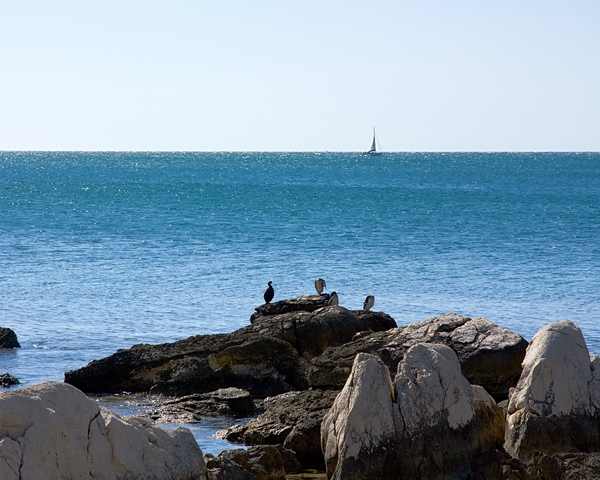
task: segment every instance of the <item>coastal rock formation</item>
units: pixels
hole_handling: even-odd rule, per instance
[[[203,417],[227,416],[240,417],[246,417],[255,413],[254,401],[248,391],[231,387],[204,394],[195,394],[165,401],[158,405],[157,410],[149,414],[143,414],[158,423],[164,424],[177,423],[200,423]]]
[[[312,312],[320,308],[328,306],[329,294],[323,294],[321,295],[309,295],[301,296],[291,299],[284,300],[273,303],[264,304],[256,308],[250,319],[252,324],[260,317],[284,314],[291,312]]]
[[[328,478],[337,479],[375,479],[384,480],[397,478],[397,472],[401,472],[405,479],[434,479],[461,478],[471,473],[476,456],[503,443],[503,413],[483,388],[470,385],[460,372],[460,364],[454,351],[447,346],[418,344],[409,349],[398,368],[398,372],[392,384],[387,366],[376,356],[362,353],[357,355],[350,376],[330,411],[324,418],[321,430],[322,442]]]
[[[290,343],[271,337],[262,337],[250,331],[242,329],[230,334],[200,335],[172,343],[157,345],[137,345],[127,350],[120,350],[105,359],[93,361],[85,367],[65,373],[65,381],[88,393],[117,392],[121,391],[162,393],[181,396],[197,393],[207,393],[219,388],[234,387],[249,390],[254,397],[265,397],[283,392],[306,388],[306,363]]]
[[[358,332],[371,331],[367,325],[354,314],[345,308],[338,306],[327,306],[311,312],[297,311],[267,316],[263,315],[255,318],[252,324],[252,330],[262,336],[269,336],[279,338],[288,342],[295,347],[298,352],[308,360],[322,353],[328,347],[342,345],[352,340],[353,336]]]
[[[350,311],[338,306],[325,306],[328,295],[314,295],[262,305],[253,316],[251,325],[229,334],[201,335],[169,344],[155,345],[137,345],[127,350],[120,350],[108,357],[92,362],[85,367],[65,373],[65,381],[88,393],[128,392],[149,392],[180,396],[213,391],[217,388],[235,387],[247,390],[255,397],[263,398],[285,392],[307,388],[308,359],[320,354],[328,347],[341,345],[352,340],[355,333],[371,331],[366,324]],[[375,328],[385,328],[396,324],[391,317],[375,312],[367,312],[366,320]]]
[[[123,419],[109,410],[101,407],[72,386],[55,382],[46,382],[37,385],[0,394],[0,477],[4,480],[39,479],[87,479],[108,480],[136,478],[150,478],[158,480],[206,479],[206,471],[201,451],[189,429],[165,430],[144,419],[133,417]]]
[[[498,326],[483,318],[474,319],[450,313],[394,329],[366,334],[359,334],[356,339],[341,346],[329,348],[322,354],[312,359],[308,379],[311,387],[326,389],[338,389],[343,386],[350,373],[356,354],[361,352],[374,354],[380,357],[391,371],[396,371],[398,365],[407,350],[412,346],[419,343],[445,344],[457,353],[463,374],[471,383],[481,385],[498,401],[506,399],[510,388],[515,386],[521,374],[521,362],[524,358],[527,342],[518,334]]]
[[[523,362],[523,372],[517,386],[511,394],[508,409],[505,448],[508,453],[523,461],[529,461],[539,452],[546,454],[573,452],[585,452],[600,451],[599,415],[600,401],[600,365],[598,357],[590,358],[586,344],[580,329],[569,320],[545,325],[532,339]]]
[[[264,400],[267,405],[264,413],[244,424],[235,425],[216,434],[232,442],[238,442],[248,445],[280,445],[294,452],[299,462],[306,468],[323,468],[323,456],[320,444],[320,431],[322,420],[331,407],[339,391],[308,390],[303,392],[290,392]]]
[[[10,386],[20,384],[20,382],[17,378],[7,373],[0,375],[0,386],[6,388]]]
[[[0,348],[20,348],[20,345],[18,341],[17,336],[14,331],[9,328],[0,327]]]
[[[325,459],[327,476],[336,480],[388,478],[392,475],[397,435],[402,426],[398,408],[393,401],[393,389],[388,368],[376,356],[360,353],[356,357],[352,371],[343,389],[336,399],[331,409],[324,417],[321,428],[321,444]]]
[[[355,310],[350,311],[361,320],[368,328],[374,332],[384,331],[397,328],[397,323],[390,315],[380,312],[369,310]]]

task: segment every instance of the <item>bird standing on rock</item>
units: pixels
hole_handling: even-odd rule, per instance
[[[320,278],[316,278],[318,279],[315,279],[315,286],[316,290],[318,293],[320,295],[326,287],[326,283],[324,279]]]
[[[374,295],[368,295],[364,301],[363,310],[370,310],[374,305],[375,298]]]
[[[330,297],[328,301],[328,305],[331,306],[335,305],[339,305],[339,298],[336,292],[335,291],[330,294]]]
[[[269,303],[274,297],[274,289],[272,286],[272,281],[269,281],[268,283],[268,287],[265,292],[264,295],[264,297],[265,303]]]

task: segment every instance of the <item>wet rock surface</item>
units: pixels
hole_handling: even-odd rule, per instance
[[[249,417],[255,413],[255,406],[252,397],[248,391],[231,387],[204,394],[195,394],[156,403],[156,411],[144,415],[161,424],[201,423],[203,417],[227,416],[234,417]]]
[[[20,382],[17,378],[7,373],[0,375],[0,386],[6,388],[15,385],[20,384]]]

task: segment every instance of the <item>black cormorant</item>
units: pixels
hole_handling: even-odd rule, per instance
[[[264,295],[264,297],[265,303],[269,303],[274,297],[274,290],[272,286],[272,281],[269,281],[268,283],[268,287],[265,292]]]

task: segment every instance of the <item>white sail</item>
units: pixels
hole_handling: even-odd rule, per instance
[[[375,152],[376,150],[376,141],[375,130],[374,128],[372,144],[370,149],[369,152]]]
[[[366,155],[381,155],[381,151],[377,151],[377,144],[376,137],[375,128],[373,128],[373,138],[371,148],[366,152],[363,153]]]

